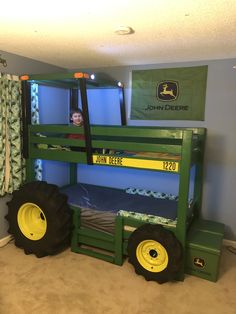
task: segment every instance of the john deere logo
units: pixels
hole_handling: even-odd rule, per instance
[[[199,268],[204,268],[205,264],[205,263],[204,259],[200,258],[194,258],[194,265]]]
[[[179,91],[178,90],[178,83],[174,81],[161,81],[157,86],[157,98],[161,101],[173,101],[177,99]]]

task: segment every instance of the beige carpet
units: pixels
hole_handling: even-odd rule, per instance
[[[0,249],[0,314],[62,314],[70,313],[99,314],[103,313],[136,314],[199,314],[203,313],[226,314],[236,314],[236,256],[224,249],[220,269],[220,278],[216,284],[193,276],[187,276],[184,282],[169,283],[161,285],[153,282],[147,282],[141,277],[136,275],[131,265],[126,261],[122,267],[117,266],[94,258],[73,253],[68,250],[56,256],[39,259],[31,255],[25,256],[22,250],[16,248],[12,242],[6,246]]]

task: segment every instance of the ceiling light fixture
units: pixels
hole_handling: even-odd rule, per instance
[[[134,32],[134,31],[131,27],[127,26],[120,26],[115,29],[115,33],[119,35],[126,35],[133,34]]]
[[[235,66],[234,64],[233,69],[236,69],[236,65]]]

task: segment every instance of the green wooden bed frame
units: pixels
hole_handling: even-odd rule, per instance
[[[217,280],[224,228],[222,224],[211,221],[206,221],[201,218],[201,213],[203,178],[204,150],[206,139],[206,128],[200,128],[146,127],[126,126],[124,106],[123,99],[121,103],[121,126],[91,126],[89,120],[87,98],[87,87],[101,86],[91,81],[90,76],[85,73],[67,73],[69,74],[35,75],[22,78],[24,121],[24,153],[26,158],[27,174],[27,182],[35,181],[34,168],[34,159],[40,159],[61,161],[70,163],[70,185],[77,184],[77,163],[93,165],[94,164],[110,167],[124,167],[150,170],[158,172],[167,172],[179,175],[179,185],[177,219],[177,224],[163,224],[164,228],[171,230],[182,245],[184,257],[184,262],[181,269],[175,279],[183,280],[185,272],[194,275],[213,281]],[[147,222],[130,216],[120,215],[116,216],[114,235],[104,232],[81,226],[80,207],[71,206],[74,213],[73,218],[74,229],[71,244],[71,251],[90,255],[121,266],[127,253],[128,240],[133,231]],[[73,98],[74,93],[80,88],[82,103],[82,108],[85,115],[85,128],[75,128],[69,125],[31,125],[30,118],[30,82],[46,85],[67,88],[71,90],[72,98],[75,107],[76,96]],[[190,185],[190,174],[192,166],[195,166],[195,174],[193,200],[190,207],[188,202]],[[120,88],[120,95],[123,95],[123,87],[115,81],[104,80],[101,85],[114,88]],[[65,134],[85,134],[86,141],[67,139]],[[156,157],[130,155],[128,151],[159,153]],[[95,152],[105,148],[116,151],[124,151],[122,155],[110,154],[102,154]],[[75,147],[87,148],[86,152],[66,150],[62,148]],[[46,148],[51,145],[57,145],[56,149]],[[43,133],[46,137],[37,136]]]

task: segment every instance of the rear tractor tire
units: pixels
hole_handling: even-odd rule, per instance
[[[130,236],[127,249],[128,251],[129,261],[134,267],[136,273],[143,276],[147,281],[155,281],[161,284],[168,281],[174,280],[176,275],[181,268],[183,262],[182,259],[182,247],[180,243],[172,232],[163,228],[161,225],[144,224],[144,225],[134,231]]]
[[[72,222],[71,212],[67,202],[67,196],[61,193],[56,185],[49,184],[43,181],[36,181],[25,184],[18,190],[13,192],[13,198],[7,203],[8,207],[8,213],[6,217],[9,224],[9,228],[8,232],[14,236],[16,246],[24,249],[25,254],[34,254],[38,257],[57,254],[69,246],[71,236]]]

